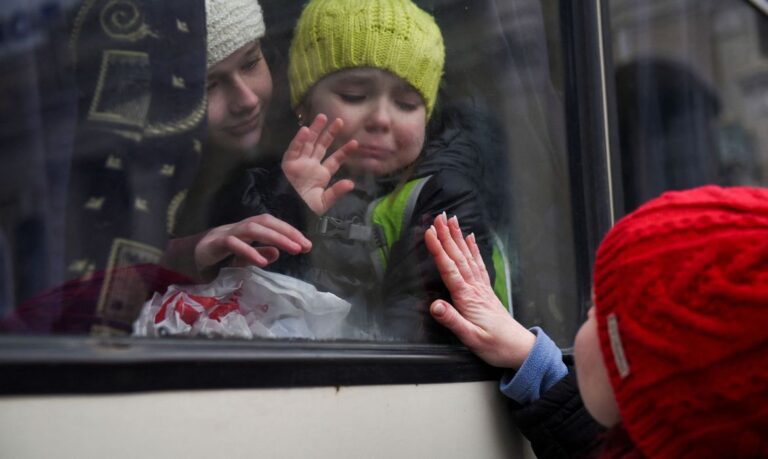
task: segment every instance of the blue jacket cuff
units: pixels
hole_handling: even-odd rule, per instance
[[[560,380],[568,374],[568,370],[562,359],[562,353],[558,347],[546,334],[540,327],[534,327],[529,330],[536,335],[536,341],[527,358],[517,372],[511,370],[504,373],[500,383],[500,390],[506,396],[521,404],[527,404],[539,399],[541,395],[553,386]]]

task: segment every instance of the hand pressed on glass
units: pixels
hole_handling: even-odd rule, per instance
[[[435,261],[443,281],[450,292],[454,305],[442,300],[433,301],[429,311],[437,321],[450,330],[472,351],[488,363],[495,366],[516,369],[520,367],[529,353],[535,341],[535,336],[515,320],[501,303],[493,291],[488,274],[473,234],[463,238],[456,216],[448,220],[444,214],[435,218],[434,225],[425,232],[425,242]]]
[[[348,179],[340,180],[329,186],[332,177],[339,169],[349,152],[357,148],[357,141],[351,140],[327,157],[325,154],[343,125],[343,121],[337,118],[328,125],[328,118],[324,115],[319,113],[309,127],[303,126],[295,136],[284,155],[282,163],[282,168],[286,177],[297,192],[315,214],[322,215],[341,197],[354,188],[354,183]]]

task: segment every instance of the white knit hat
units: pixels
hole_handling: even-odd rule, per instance
[[[206,0],[207,34],[207,68],[210,68],[246,44],[259,39],[265,35],[265,25],[263,19],[262,10],[257,0]]]

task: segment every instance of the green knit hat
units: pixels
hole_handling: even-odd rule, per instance
[[[386,70],[405,80],[417,90],[424,100],[428,119],[434,108],[445,59],[445,51],[441,32],[433,17],[408,0],[311,0],[305,7],[295,29],[289,53],[288,77],[290,85],[292,106],[297,107],[303,100],[310,88],[322,78],[334,72],[349,68],[368,67]]]

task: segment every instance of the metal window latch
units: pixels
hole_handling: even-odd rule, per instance
[[[373,235],[373,231],[371,227],[360,224],[329,217],[320,217],[316,226],[316,232],[321,235],[328,237],[334,237],[359,241],[368,241],[372,239]]]

